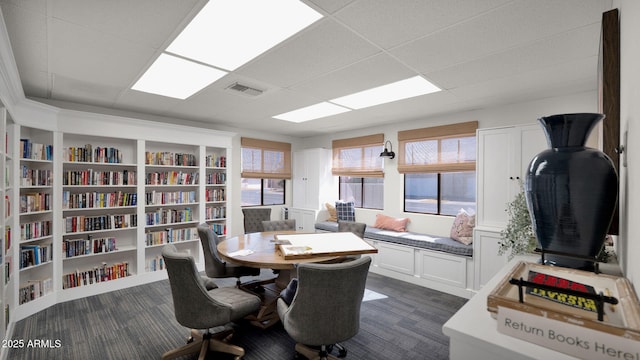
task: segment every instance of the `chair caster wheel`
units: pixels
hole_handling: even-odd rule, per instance
[[[346,357],[347,353],[347,350],[343,348],[344,349],[340,349],[338,355],[339,358],[343,358]]]
[[[189,344],[193,342],[194,340],[194,339],[191,335],[187,340],[187,344]]]

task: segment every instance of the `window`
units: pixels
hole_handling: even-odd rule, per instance
[[[241,206],[279,205],[285,204],[285,179],[264,179],[242,178],[241,185]]]
[[[334,140],[332,144],[333,153],[332,174],[339,176],[339,199],[346,201],[354,201],[356,207],[376,209],[382,209],[384,189],[383,184],[383,160],[379,155],[383,149],[384,134],[376,134],[362,137]]]
[[[346,201],[354,201],[355,207],[373,209],[383,209],[384,204],[383,199],[384,189],[383,178],[352,177],[348,176],[339,176],[339,199]]]
[[[285,180],[291,178],[291,144],[285,143],[247,138],[241,138],[242,171],[241,178],[241,206],[269,205],[280,205],[285,203]]]
[[[477,122],[466,123],[398,132],[399,152],[398,171],[404,174],[404,211],[445,215],[456,215],[460,208],[475,210],[475,176],[476,142],[475,131],[477,127]]]

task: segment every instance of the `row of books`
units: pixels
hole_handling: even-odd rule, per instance
[[[71,233],[90,231],[104,230],[137,227],[137,214],[119,214],[117,215],[79,216],[64,217],[65,233]]]
[[[158,245],[170,243],[179,242],[189,240],[194,240],[199,239],[198,233],[196,228],[190,228],[174,229],[171,228],[160,231],[147,232],[145,235],[147,246]]]
[[[45,169],[31,169],[27,166],[23,165],[21,168],[20,186],[52,186],[52,171]]]
[[[199,178],[199,172],[188,172],[190,173],[179,171],[168,171],[164,172],[154,172],[146,174],[145,185],[197,185]]]
[[[106,193],[98,192],[72,193],[69,191],[63,191],[62,205],[63,209],[74,209],[97,208],[117,207],[128,206],[133,206],[137,205],[137,193],[128,193],[120,191]]]
[[[146,193],[146,205],[176,204],[192,203],[196,202],[196,191],[180,191],[168,192],[152,191]]]
[[[4,274],[4,284],[7,285],[11,278],[12,261],[10,256],[7,256],[4,261],[4,265],[5,269]]]
[[[187,153],[159,152],[145,152],[145,164],[150,165],[162,165],[185,166],[197,166],[197,159],[196,155]]]
[[[51,210],[50,203],[51,205],[51,194],[39,192],[40,193],[28,193],[20,196],[20,213],[26,213],[33,212],[46,211]]]
[[[63,185],[82,185],[86,186],[91,185],[137,185],[136,175],[136,171],[131,170],[115,171],[95,171],[91,168],[86,170],[68,170],[63,173]]]
[[[219,157],[215,154],[211,155],[207,155],[205,159],[205,166],[208,167],[217,167],[226,168],[226,156],[219,156]]]
[[[37,143],[33,143],[30,139],[20,139],[21,158],[25,159],[40,160],[46,160],[50,161],[53,160],[53,146],[44,144]]]
[[[226,233],[226,225],[224,224],[219,224],[215,223],[217,224],[210,224],[210,226],[212,230],[216,235],[221,236],[225,235]]]
[[[157,256],[152,258],[151,258],[147,261],[145,270],[148,272],[152,272],[161,270],[165,269],[164,258],[160,255]]]
[[[193,210],[190,208],[186,208],[182,209],[159,209],[155,211],[151,212],[146,212],[146,225],[150,225],[169,224],[176,223],[193,221]]]
[[[122,153],[119,149],[111,147],[96,147],[94,150],[92,144],[87,144],[82,147],[69,147],[64,149],[64,161],[73,162],[86,162],[109,163],[122,163]]]
[[[225,193],[226,193],[225,189],[221,188],[217,188],[215,189],[206,189],[205,191],[205,195],[206,201],[225,201],[226,198]]]
[[[129,263],[127,262],[115,263],[117,264],[108,265],[104,262],[100,267],[97,266],[92,269],[81,271],[77,270],[74,272],[63,275],[63,289],[65,289],[88,285],[113,280],[130,276]]]
[[[222,206],[223,207],[206,207],[205,210],[205,218],[208,219],[221,219],[226,218],[226,207]]]
[[[20,223],[21,231],[20,238],[22,241],[29,240],[46,236],[50,236],[52,233],[52,222],[49,220],[45,220],[41,221],[36,221],[28,223]]]
[[[90,237],[86,239],[64,239],[62,246],[63,255],[67,258],[84,255],[103,253],[117,251],[116,238],[112,237],[92,238]]]
[[[53,291],[53,282],[51,278],[49,278],[42,280],[30,280],[24,285],[20,286],[18,294],[18,300],[19,304],[23,304],[49,294]]]
[[[9,225],[5,225],[4,234],[5,243],[4,244],[4,250],[6,254],[11,247],[12,235],[11,226]]]
[[[53,253],[52,244],[46,244],[44,245],[24,245],[20,246],[21,257],[20,260],[20,269],[38,265],[51,261],[53,257]]]
[[[7,218],[11,216],[11,201],[9,195],[5,195],[5,202],[4,200],[5,206],[5,217]]]
[[[226,173],[222,172],[211,172],[213,173],[208,173],[206,176],[206,184],[211,185],[222,185],[226,184]]]

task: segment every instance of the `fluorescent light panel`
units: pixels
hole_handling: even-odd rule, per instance
[[[167,52],[172,53],[220,68],[232,71],[301,30],[322,17],[322,15],[298,0],[278,0],[274,1],[256,0],[210,0],[174,41],[167,47]]]
[[[273,118],[298,123],[346,112],[352,110],[347,108],[326,102],[316,104],[289,112],[273,116]]]
[[[185,99],[224,76],[226,72],[174,56],[162,53],[137,82],[133,85],[132,89],[144,92],[180,99]]]
[[[418,96],[440,91],[439,88],[420,76],[410,78],[385,85],[373,88],[356,93],[331,100],[330,102],[353,109],[359,109],[381,104]]]

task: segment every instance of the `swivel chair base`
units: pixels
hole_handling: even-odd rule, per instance
[[[339,355],[340,356],[336,357],[330,354],[331,350],[333,346],[323,346],[319,349],[302,344],[296,342],[295,349],[296,353],[305,357],[310,360],[340,360],[340,358],[344,358],[346,355],[346,349],[340,345],[336,344],[339,350]]]
[[[162,360],[168,360],[199,352],[198,360],[205,360],[208,351],[226,353],[235,355],[234,360],[240,360],[245,353],[244,348],[227,343],[231,338],[233,334],[233,330],[224,330],[217,333],[210,333],[208,330],[204,333],[191,329],[191,337],[188,339],[187,344],[179,348],[165,352],[162,356]]]

